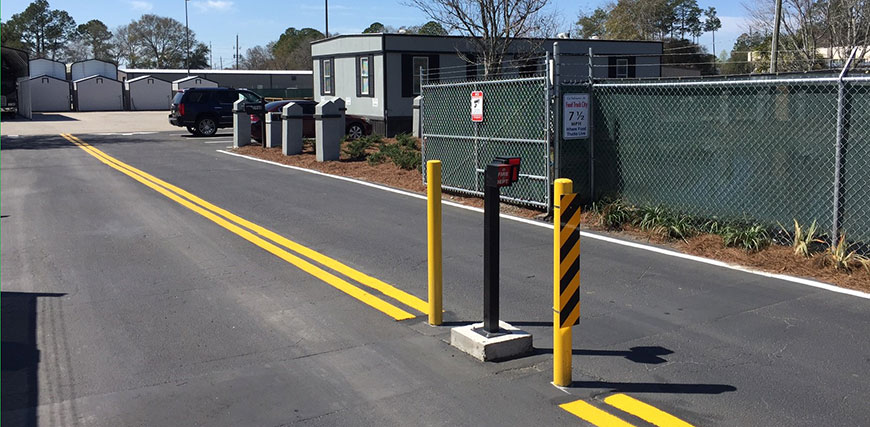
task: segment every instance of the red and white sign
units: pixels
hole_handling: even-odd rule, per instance
[[[471,94],[471,120],[474,122],[483,122],[483,91],[473,91]]]
[[[512,171],[513,167],[508,164],[503,164],[499,165],[498,164],[497,184],[498,187],[510,186],[514,181],[512,181]]]

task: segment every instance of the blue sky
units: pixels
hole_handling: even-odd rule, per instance
[[[238,31],[241,50],[274,40],[288,27],[312,27],[323,30],[323,1],[256,2],[225,0],[191,0],[188,4],[190,26],[200,40],[212,44],[215,64],[222,56],[225,65],[230,61],[234,52],[235,36]],[[330,33],[358,33],[375,21],[391,26],[416,25],[424,23],[427,19],[419,10],[404,5],[402,0],[329,0]],[[115,0],[111,1],[49,0],[51,8],[67,10],[79,24],[95,18],[112,28],[125,24],[145,13],[170,16],[184,23],[184,0]],[[707,1],[699,0],[701,8],[715,6],[724,26],[716,36],[716,50],[731,49],[737,36],[746,30],[746,13],[743,7],[734,0]],[[604,0],[585,1],[551,0],[550,7],[563,17],[567,29],[572,27],[580,11],[590,11],[608,1]],[[5,20],[26,8],[31,0],[3,0],[0,4],[0,17]],[[705,34],[700,41],[711,50],[711,34]]]

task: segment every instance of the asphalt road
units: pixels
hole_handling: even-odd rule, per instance
[[[577,425],[584,421],[557,406],[580,399],[638,426],[645,422],[602,401],[621,392],[694,425],[836,426],[865,425],[870,418],[870,300],[707,265],[592,239],[581,241],[581,325],[574,327],[573,385],[561,391],[551,385],[552,230],[514,221],[502,220],[501,318],[532,333],[536,352],[530,356],[500,363],[480,363],[447,345],[450,327],[482,319],[482,214],[444,206],[444,327],[427,327],[424,316],[399,322],[115,169],[58,135],[2,139],[0,234],[2,277],[2,425],[11,425],[515,425]],[[218,153],[229,138],[203,139],[170,132],[141,135],[77,135],[103,152],[302,245],[421,298],[426,299],[426,243],[425,200]]]

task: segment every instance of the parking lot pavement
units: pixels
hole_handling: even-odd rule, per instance
[[[33,120],[28,120],[21,118],[10,120],[3,119],[0,129],[0,135],[4,136],[19,135],[56,135],[62,133],[76,133],[81,134],[108,133],[158,132],[162,131],[185,130],[168,124],[168,109],[164,111],[121,111],[89,112],[33,113]]]
[[[282,251],[293,251],[350,280],[358,271],[420,298],[426,296],[425,202],[419,199],[215,152],[228,137],[194,138],[178,130],[146,135],[82,135],[80,145],[58,137],[16,138],[3,147],[3,312],[31,322],[2,321],[4,339],[15,338],[22,361],[4,371],[4,417],[36,418],[48,424],[147,425],[185,424],[274,425],[300,421],[316,425],[560,425],[616,417],[636,424],[676,425],[674,417],[695,425],[855,425],[868,418],[866,372],[870,343],[862,338],[870,328],[870,306],[866,300],[591,239],[582,241],[581,322],[574,332],[573,385],[562,391],[551,386],[552,231],[525,223],[502,221],[501,310],[504,319],[533,333],[535,354],[503,363],[478,363],[446,344],[450,326],[481,319],[481,214],[451,207],[444,207],[444,277],[445,327],[431,328],[420,318],[398,322],[346,291],[305,271],[315,271]],[[308,255],[307,248],[344,264],[341,271]],[[21,394],[5,386],[13,367],[18,368]],[[5,402],[12,396],[22,398],[16,411],[7,412]],[[386,293],[370,293],[389,302]]]

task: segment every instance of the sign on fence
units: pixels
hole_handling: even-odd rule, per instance
[[[567,93],[563,95],[563,139],[584,139],[589,137],[588,121],[589,113],[589,94],[573,93]]]
[[[483,122],[483,91],[473,91],[471,94],[471,118],[472,122]]]

